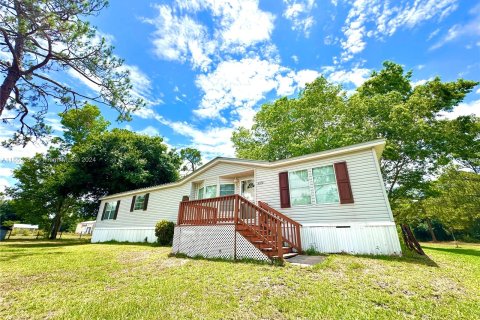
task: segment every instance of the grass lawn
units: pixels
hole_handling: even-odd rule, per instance
[[[461,248],[456,248],[451,244],[425,244],[425,250],[432,260],[417,258],[358,257],[345,255],[329,255],[325,262],[312,268],[304,268],[288,265],[284,267],[242,262],[211,261],[168,257],[171,248],[134,244],[93,244],[77,239],[68,239],[57,241],[13,240],[0,243],[0,319],[111,319],[246,318],[279,319],[285,318],[364,319],[420,318],[425,319],[480,319],[480,245],[461,244]]]

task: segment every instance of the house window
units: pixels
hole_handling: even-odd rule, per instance
[[[220,196],[233,195],[235,192],[235,184],[221,184],[220,187]]]
[[[199,200],[204,198],[204,189],[203,187],[199,189],[198,192],[198,198]]]
[[[109,202],[105,204],[106,208],[105,209],[104,218],[102,219],[106,220],[110,219],[114,219],[114,217],[117,205],[117,202]]]
[[[138,210],[142,209],[142,211],[144,207],[145,195],[141,195],[143,196],[136,196],[134,206],[134,210]]]
[[[217,186],[215,185],[211,185],[213,186],[206,186],[205,189],[205,198],[211,198],[216,197],[217,193]]]
[[[308,178],[308,170],[299,170],[297,171],[289,172],[289,179],[290,199],[292,206],[299,205],[306,205],[311,204],[311,196]]]
[[[316,200],[316,204],[331,203],[339,203],[339,197],[337,185],[333,165],[326,166],[317,168],[313,168],[312,172],[314,184]]]

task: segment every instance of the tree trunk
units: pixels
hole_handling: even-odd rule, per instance
[[[407,224],[402,224],[401,226],[402,232],[406,246],[411,250],[415,251],[419,254],[421,255],[425,255],[425,254],[422,248],[418,242],[410,228]]]
[[[436,237],[432,226],[431,221],[430,219],[426,219],[426,223],[427,223],[430,234],[433,242],[438,242],[437,238]]]
[[[0,116],[1,116],[6,105],[9,97],[10,96],[17,81],[18,81],[20,77],[18,71],[14,70],[10,68],[7,75],[2,84],[0,88]]]
[[[60,227],[61,223],[61,215],[59,211],[55,216],[52,223],[52,226],[50,234],[49,239],[53,240],[56,239],[58,231]]]
[[[454,231],[453,228],[450,228],[450,231],[452,235],[456,248],[457,248],[459,247],[456,239],[454,235]]]
[[[24,54],[25,40],[24,36],[21,32],[23,23],[26,19],[25,14],[21,6],[19,1],[15,1],[14,4],[15,11],[17,12],[17,30],[18,34],[15,38],[15,43],[13,47],[12,58],[12,65],[8,69],[7,75],[4,80],[0,88],[0,116],[1,116],[9,98],[17,82],[21,76],[22,65]],[[7,37],[5,33],[4,32],[4,37]]]

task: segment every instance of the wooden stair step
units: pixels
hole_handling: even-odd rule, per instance
[[[268,247],[266,248],[261,248],[259,249],[265,252],[263,253],[271,253],[275,254],[278,252],[274,251],[273,251],[272,247]],[[292,248],[290,247],[283,247],[283,253],[286,254],[290,253],[292,252]]]
[[[298,255],[298,253],[286,253],[288,254],[284,254],[283,257],[284,259],[288,259]],[[271,258],[278,258],[278,257],[276,254],[275,256],[271,256]]]

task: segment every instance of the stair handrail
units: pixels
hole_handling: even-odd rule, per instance
[[[283,224],[282,219],[238,194],[195,200],[180,201],[177,225],[191,225],[192,222],[200,225],[209,224],[215,224],[219,221],[226,223],[234,223],[236,232],[239,225],[243,225],[261,239],[261,241],[270,246],[277,252],[277,256],[279,260],[283,260],[283,247],[284,237],[282,232]],[[240,216],[240,212],[241,208],[240,204],[244,204],[251,208],[255,214],[255,219],[253,219],[257,228],[252,227],[246,220],[252,222],[252,219],[245,219]],[[212,212],[206,218],[201,215],[201,211],[199,207],[207,208],[207,212]],[[266,231],[271,237],[271,239],[260,232],[260,230]],[[232,212],[226,209],[233,204]],[[258,220],[256,215],[258,212]]]
[[[282,221],[266,210],[257,205],[249,200],[235,193],[236,201],[236,206],[237,210],[235,210],[236,218],[234,219],[238,222],[234,225],[236,226],[239,224],[238,221],[242,221],[242,225],[246,226],[249,230],[261,238],[267,244],[271,245],[272,249],[277,251],[277,258],[281,261],[283,261],[283,241],[284,239],[282,233]],[[248,223],[246,223],[239,217],[240,207],[240,200],[243,200],[245,203],[274,221],[275,229],[270,228],[269,232],[270,231],[275,235],[272,241],[267,238],[260,233],[256,229],[251,227]],[[261,227],[260,220],[259,218],[258,222],[258,226]],[[268,226],[267,224],[262,226]]]
[[[300,230],[302,225],[296,221],[285,215],[268,205],[268,203],[262,201],[258,201],[258,206],[267,211],[278,218],[284,223],[283,227],[286,229],[284,233],[284,240],[297,249],[298,253],[302,252],[301,239],[301,235]],[[290,235],[288,223],[289,224],[293,225],[294,231],[294,235]]]

